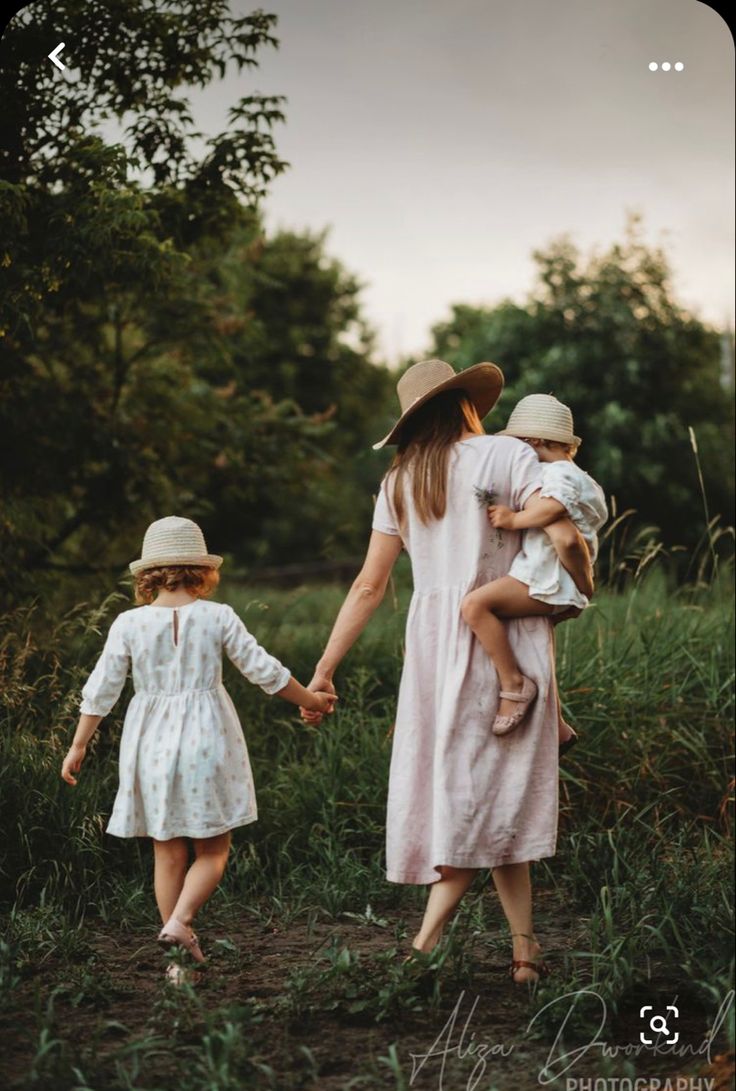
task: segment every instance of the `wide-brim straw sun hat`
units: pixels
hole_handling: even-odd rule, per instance
[[[167,516],[152,523],[145,532],[140,558],[128,566],[133,575],[147,569],[169,565],[180,565],[219,568],[223,561],[221,556],[208,553],[203,533],[200,527],[187,517]]]
[[[573,416],[571,410],[552,395],[544,394],[531,394],[521,399],[514,408],[509,418],[506,428],[496,434],[527,438],[541,439],[578,446],[582,443],[581,438],[573,434]]]
[[[373,449],[377,450],[388,444],[397,444],[403,423],[423,405],[433,397],[447,390],[459,389],[464,391],[475,407],[481,419],[494,407],[502,391],[504,380],[499,366],[489,362],[482,362],[459,372],[455,371],[449,363],[439,359],[431,359],[412,364],[397,382],[397,392],[402,413],[388,434],[381,440],[373,445]]]

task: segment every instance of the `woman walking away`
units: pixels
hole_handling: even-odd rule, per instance
[[[490,868],[514,942],[510,972],[515,982],[533,981],[546,971],[533,930],[529,861],[552,856],[556,850],[558,798],[557,724],[550,621],[544,616],[508,622],[509,641],[524,674],[536,683],[538,694],[526,731],[498,737],[490,730],[500,701],[496,671],[462,616],[461,605],[468,592],[508,573],[522,539],[516,530],[497,535],[477,499],[477,489],[515,510],[525,509],[540,488],[540,464],[531,447],[517,438],[485,435],[480,419],[494,407],[503,385],[499,367],[484,362],[457,374],[445,361],[428,360],[407,369],[397,386],[402,413],[387,437],[375,446],[396,445],[397,454],[381,485],[365,562],[339,613],[309,688],[330,692],[335,670],[383,598],[392,567],[404,545],[411,559],[414,589],[407,619],[405,649],[389,776],[386,845],[387,877],[390,882],[431,885],[423,922],[413,941],[414,951],[431,951],[479,868]],[[585,586],[591,575],[586,545],[569,520],[560,520],[567,537],[565,561],[576,583]]]
[[[256,798],[247,748],[235,708],[222,682],[222,654],[226,654],[247,679],[264,690],[319,713],[330,712],[336,699],[333,693],[309,692],[292,677],[289,670],[260,646],[230,606],[205,600],[217,585],[222,558],[208,553],[201,529],[189,519],[171,516],[155,521],[145,533],[141,558],[130,565],[139,607],[122,612],[112,623],[102,654],[83,689],[79,725],[62,767],[62,778],[73,786],[96,728],[117,702],[131,666],[136,693],[127,709],[120,745],[119,786],[107,832],[119,837],[151,837],[154,845],[154,891],[163,926],[158,938],[165,947],[177,946],[197,964],[206,961],[191,923],[220,882],[228,859],[232,829],[257,820]],[[172,962],[166,974],[175,984],[187,978],[180,965]],[[189,840],[194,846],[194,862],[189,866]]]

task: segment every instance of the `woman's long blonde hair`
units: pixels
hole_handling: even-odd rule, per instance
[[[465,431],[480,435],[485,433],[475,407],[463,390],[453,389],[434,396],[409,417],[401,428],[397,452],[386,475],[386,484],[392,486],[390,500],[397,525],[401,529],[406,514],[405,489],[407,474],[410,475],[413,502],[419,518],[425,525],[432,519],[439,519],[446,513],[448,466],[451,447]]]

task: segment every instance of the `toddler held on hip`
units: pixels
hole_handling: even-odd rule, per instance
[[[569,408],[550,395],[536,394],[520,399],[501,434],[514,436],[533,446],[541,462],[541,488],[519,513],[500,505],[489,506],[489,519],[496,528],[524,531],[522,548],[514,559],[508,575],[473,590],[463,600],[463,616],[492,660],[499,678],[501,699],[492,730],[497,735],[507,734],[522,723],[537,695],[536,683],[522,674],[509,642],[503,619],[542,615],[551,616],[584,609],[588,604],[593,585],[581,590],[564,564],[569,543],[559,519],[569,518],[585,540],[592,565],[598,554],[597,532],[609,516],[604,494],[597,482],[573,462],[581,440],[573,434],[573,417]],[[562,718],[558,700],[560,754],[576,742],[577,735]]]
[[[74,786],[95,729],[117,702],[131,666],[135,692],[127,710],[120,743],[119,784],[107,832],[119,837],[151,837],[154,845],[154,891],[163,926],[158,938],[164,947],[177,946],[186,958],[202,964],[205,960],[191,922],[222,879],[229,852],[232,829],[257,820],[257,806],[247,747],[235,708],[222,682],[222,657],[224,652],[249,681],[295,705],[321,713],[332,712],[336,696],[308,690],[292,677],[290,671],[260,646],[231,606],[205,600],[219,582],[220,556],[208,554],[201,528],[191,520],[170,515],[151,524],[146,532],[140,559],[130,564],[138,607],[124,611],[112,623],[101,655],[83,689],[78,728],[62,766],[62,779]],[[169,966],[166,976],[175,983],[187,978],[180,961]],[[189,841],[194,847],[194,861],[189,865]]]

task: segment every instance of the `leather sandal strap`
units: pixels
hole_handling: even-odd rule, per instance
[[[512,959],[509,969],[509,974],[513,977],[514,973],[520,968],[529,968],[538,974],[540,978],[548,976],[551,972],[549,967],[544,961],[536,962],[519,959]]]

